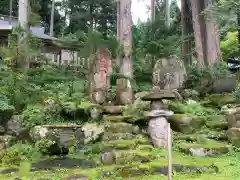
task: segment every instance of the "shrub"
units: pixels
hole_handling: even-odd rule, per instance
[[[25,127],[26,127],[30,128],[35,126],[38,125],[44,124],[46,117],[44,110],[44,106],[40,105],[41,104],[38,104],[34,105],[28,105],[26,109],[23,111],[24,119],[23,124],[24,122]]]
[[[9,148],[1,154],[1,163],[7,165],[11,166],[12,165],[19,165],[21,161],[34,161],[39,160],[42,156],[42,155],[38,150],[38,149],[32,146],[33,145],[18,143],[20,144],[15,144],[15,145]]]
[[[220,45],[224,61],[225,59],[226,61],[229,57],[238,56],[240,55],[239,50],[238,36],[238,32],[228,32],[228,33],[225,40],[221,41]]]
[[[38,150],[40,152],[43,154],[49,154],[50,151],[51,153],[51,148],[53,148],[53,146],[57,143],[48,139],[42,139],[38,141],[35,143],[35,146]]]
[[[0,95],[0,116],[4,117],[5,118],[10,117],[13,113],[15,109],[14,106],[13,106],[9,104],[9,99],[4,95]]]
[[[188,68],[187,73],[187,79],[184,84],[184,88],[188,89],[192,89],[196,90],[202,94],[203,94],[207,93],[211,91],[213,86],[212,86],[214,81],[218,79],[219,79],[232,76],[232,74],[228,71],[227,64],[224,62],[218,62],[220,63],[216,63],[212,68],[210,68],[203,66],[199,67],[198,65],[194,65]]]

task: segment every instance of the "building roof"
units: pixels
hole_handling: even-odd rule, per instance
[[[59,40],[58,38],[52,37],[44,33],[45,29],[44,27],[40,26],[33,26],[29,28],[31,29],[30,30],[33,35],[45,41],[46,42],[50,43],[56,46],[66,49],[78,49],[79,46],[75,43],[77,42],[67,42]],[[16,17],[12,17],[11,22],[9,22],[9,16],[3,15],[0,14],[0,31],[11,31],[13,28],[14,27],[18,25],[18,18]]]

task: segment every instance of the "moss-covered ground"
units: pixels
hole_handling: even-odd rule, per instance
[[[43,179],[56,180],[67,179],[67,177],[75,175],[85,175],[94,180],[100,179],[101,174],[106,173],[111,173],[111,177],[102,178],[108,180],[119,179],[130,179],[141,180],[139,179],[150,180],[164,180],[168,177],[161,175],[153,175],[149,173],[134,177],[130,178],[124,177],[119,177],[116,170],[123,166],[128,167],[134,167],[143,170],[148,170],[156,167],[160,167],[167,166],[167,154],[166,150],[160,149],[154,149],[151,151],[156,157],[156,159],[150,162],[145,163],[135,162],[122,165],[116,165],[106,166],[100,165],[96,168],[87,169],[75,168],[68,169],[64,168],[55,168],[47,170],[43,170],[28,172],[26,167],[21,166],[21,168],[17,167],[20,170],[10,173],[6,174],[0,173],[0,179],[7,180],[11,180],[24,174],[25,177],[22,177],[22,179],[37,180]],[[179,152],[173,152],[173,164],[180,164],[186,166],[204,166],[209,167],[209,171],[205,172],[201,172],[201,171],[193,173],[189,172],[179,173],[174,172],[174,180],[204,180],[208,179],[215,180],[236,180],[240,179],[240,152],[231,152],[227,154],[219,156],[213,157],[194,157],[185,155]],[[74,158],[82,158],[82,155],[69,155],[69,157]],[[1,169],[2,170],[10,168],[2,166]],[[214,169],[214,172],[211,170],[210,169]]]

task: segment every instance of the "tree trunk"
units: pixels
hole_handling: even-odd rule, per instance
[[[165,11],[166,25],[167,28],[170,28],[171,23],[170,20],[171,22],[170,17],[170,2],[169,4],[170,1],[169,0],[165,0]]]
[[[206,65],[209,67],[213,66],[215,63],[222,59],[221,57],[220,44],[219,27],[217,23],[213,19],[213,18],[205,18],[206,28],[206,41],[207,47],[206,45],[207,50],[206,59]],[[210,6],[212,6],[213,2],[212,0],[205,0],[205,2],[204,7],[206,8]],[[210,16],[211,17],[211,14],[209,14]]]
[[[211,18],[211,14],[210,13],[210,18],[208,18],[204,15],[202,13],[205,8],[212,5],[212,0],[204,0],[198,1],[194,0],[190,0],[192,8],[193,25],[194,31],[195,41],[196,47],[197,59],[199,64],[208,66],[209,67],[213,66],[214,64],[220,60],[221,60],[220,45],[219,33],[218,28],[219,30],[217,23]]]
[[[124,96],[129,98],[127,98],[128,102],[132,102],[133,97],[131,84],[129,78],[132,78],[133,73],[132,62],[132,25],[131,4],[131,0],[122,0],[118,3],[120,3],[120,13],[119,17],[120,21],[119,35],[120,39],[119,39],[121,44],[123,48],[123,54],[121,58],[120,56],[120,72],[124,78],[118,81],[117,88],[118,90],[121,89],[121,93],[119,90],[117,93],[117,99],[121,99],[119,101],[120,104],[126,104],[126,102],[123,98]]]
[[[193,32],[192,17],[190,5],[190,1],[188,0],[182,0],[181,3],[181,15],[182,33],[182,55],[184,62],[185,67],[187,67],[192,64],[192,41],[191,37],[189,37]]]
[[[202,36],[202,27],[203,23],[201,21],[200,12],[201,14],[200,5],[199,1],[194,0],[190,0],[192,9],[192,17],[193,25],[195,40],[195,45],[197,57],[197,60],[199,65],[203,65],[205,64],[204,61],[205,57],[204,56],[205,54],[203,46],[204,42],[203,43],[204,38]]]

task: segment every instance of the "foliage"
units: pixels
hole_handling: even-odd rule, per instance
[[[41,104],[37,104],[35,105],[28,105],[26,109],[23,111],[24,119],[24,125],[29,128],[34,127],[34,126],[44,124],[44,123],[46,119],[45,113],[44,110],[44,106],[40,105]]]
[[[179,113],[193,115],[197,116],[206,117],[206,118],[210,116],[217,115],[219,115],[220,112],[219,111],[215,109],[209,108],[203,106],[199,103],[195,102],[196,103],[183,103],[185,104],[178,102],[170,102],[169,104],[169,108],[175,112],[175,113]]]
[[[194,89],[202,93],[203,94],[211,90],[212,84],[214,81],[219,79],[232,76],[232,74],[228,71],[227,64],[224,62],[218,62],[220,63],[216,63],[212,68],[210,68],[203,66],[194,65],[190,66],[187,70],[187,79],[185,83],[185,88]]]
[[[224,60],[226,60],[231,57],[235,57],[240,55],[239,47],[240,49],[238,38],[238,32],[228,32],[227,36],[226,36],[225,40],[222,40],[220,46],[221,44],[221,49]]]
[[[0,115],[6,117],[7,117],[13,114],[14,110],[15,110],[14,105],[13,107],[10,103],[9,105],[9,99],[5,96],[0,94]]]
[[[9,37],[9,42],[8,46],[2,46],[0,49],[1,56],[4,58],[4,63],[16,66],[16,65],[21,66],[26,60],[28,64],[29,63],[35,59],[33,58],[36,58],[40,56],[41,52],[42,44],[40,39],[32,35],[31,33],[27,32],[19,26],[16,26],[12,31],[12,32]],[[19,36],[23,38],[22,39],[21,41],[17,41]]]
[[[48,153],[52,147],[52,146],[56,144],[57,143],[48,139],[42,139],[38,141],[35,143],[35,146],[38,150],[40,152],[43,154],[48,154]]]
[[[240,86],[238,85],[233,93],[234,96],[237,101],[240,102]]]
[[[27,144],[18,143],[9,148],[5,151],[1,153],[1,163],[2,163],[9,166],[13,165],[17,165],[20,164],[21,161],[30,161],[39,160],[41,157],[42,156],[40,152],[35,148],[31,145]]]

